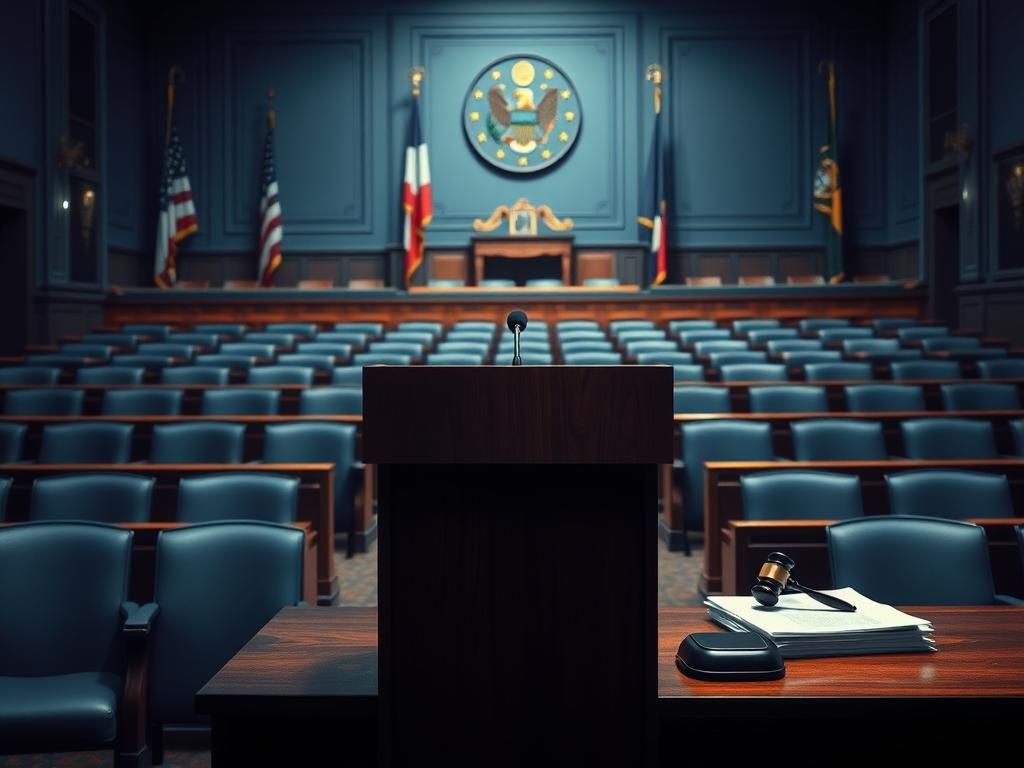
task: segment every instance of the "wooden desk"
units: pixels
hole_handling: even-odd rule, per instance
[[[751,683],[715,683],[690,679],[679,673],[674,664],[675,650],[686,633],[716,630],[700,608],[662,608],[659,613],[658,676],[661,764],[679,766],[685,758],[705,753],[731,765],[738,753],[763,756],[775,747],[790,755],[785,764],[792,765],[801,745],[812,742],[844,754],[882,748],[874,735],[886,727],[901,734],[903,744],[919,753],[936,748],[944,736],[971,748],[973,757],[1001,741],[993,736],[999,724],[1018,722],[1024,706],[1024,610],[1011,607],[942,607],[908,609],[934,623],[939,653],[790,660],[783,680]],[[343,753],[345,765],[377,765],[377,613],[375,608],[285,608],[197,693],[197,709],[212,716],[214,765],[271,764],[336,765]],[[843,724],[865,729],[872,738],[858,739]],[[481,764],[494,765],[499,744],[495,754],[483,757]]]
[[[513,258],[535,258],[543,256],[558,257],[561,262],[562,282],[564,286],[572,286],[573,236],[565,237],[493,237],[472,239],[473,273],[474,284],[479,286],[484,274],[484,265],[486,257]]]

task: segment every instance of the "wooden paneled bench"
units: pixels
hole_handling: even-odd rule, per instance
[[[921,461],[911,460],[843,462],[706,462],[704,512],[705,537],[704,560],[700,588],[703,593],[717,593],[723,590],[723,533],[731,521],[743,520],[740,476],[754,472],[788,470],[814,470],[855,474],[860,478],[863,508],[866,515],[888,514],[890,510],[885,475],[902,471],[926,469],[963,469],[1007,475],[1015,509],[1019,515],[1024,511],[1024,459],[999,459],[994,460],[965,460]],[[992,528],[1008,527],[991,541],[1002,542],[994,549],[990,549],[994,571],[1020,594],[1021,590],[1019,555],[1015,548],[1011,554],[1006,543],[1013,535],[1010,525],[1004,520],[993,521]],[[801,568],[800,574],[805,574],[802,547],[810,543],[805,539],[798,539],[789,545],[793,552],[786,552],[796,559]],[[819,561],[810,560],[811,574],[820,576],[823,563],[827,574],[827,557],[819,554]],[[809,534],[816,538],[815,546],[825,547],[823,526],[821,532]],[[801,526],[783,527],[787,535]],[[783,549],[784,540],[776,540],[779,549]],[[809,586],[816,586],[806,574]]]
[[[141,533],[138,538],[145,540],[149,530],[158,532],[164,525],[176,522],[179,484],[183,478],[228,472],[274,473],[298,477],[300,481],[297,519],[309,527],[309,534],[316,551],[313,592],[315,602],[321,604],[336,604],[339,599],[339,584],[334,562],[334,465],[329,463],[275,464],[131,464],[0,464],[0,477],[10,477],[13,482],[8,495],[6,522],[28,521],[32,484],[37,479],[73,473],[129,473],[155,478],[151,507],[152,530],[141,524],[130,524]],[[150,540],[155,542],[155,532]]]

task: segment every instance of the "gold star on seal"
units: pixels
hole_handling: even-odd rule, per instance
[[[572,122],[575,118],[575,113],[572,111],[568,111],[564,113],[564,117],[567,122]]]
[[[567,142],[569,137],[569,135],[566,131],[562,131],[559,135],[558,137],[561,142]]]
[[[548,88],[548,84],[546,83],[541,83],[538,87],[542,90],[547,90]]]
[[[571,92],[567,89],[566,89],[561,92],[561,93],[563,100],[567,100],[571,97]]]
[[[550,159],[552,152],[548,149],[544,149],[541,154],[542,158],[546,159]]]
[[[544,74],[545,79],[549,80],[553,78],[554,74],[552,70],[550,69],[546,69],[543,74]]]
[[[504,158],[506,153],[503,149],[499,148],[496,152],[495,154],[498,159],[502,159]]]
[[[475,99],[479,100],[483,98],[483,91],[479,89],[475,90],[473,95]]]
[[[480,113],[476,111],[472,111],[470,114],[470,120],[474,122],[479,121],[480,117]]]
[[[487,134],[483,132],[479,132],[477,136],[477,140],[482,143],[486,142],[487,138]]]
[[[518,160],[518,164],[523,167],[527,166],[528,162],[527,158],[525,156],[521,156]]]
[[[497,80],[501,78],[502,74],[499,70],[495,70],[491,72],[492,79]]]

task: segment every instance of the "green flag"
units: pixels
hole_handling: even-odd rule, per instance
[[[826,216],[825,253],[825,268],[826,276],[832,284],[844,280],[844,273],[842,209],[842,196],[838,158],[838,147],[836,117],[836,99],[835,64],[830,61],[823,64],[827,69],[828,104],[829,105],[827,134],[825,143],[819,149],[820,158],[814,182],[814,209]]]

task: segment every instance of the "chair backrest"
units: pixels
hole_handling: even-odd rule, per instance
[[[948,380],[961,378],[962,374],[959,362],[946,360],[911,360],[894,362],[891,366],[893,379],[897,381],[906,380]]]
[[[232,389],[209,389],[204,391],[202,399],[201,411],[202,415],[277,415],[279,406],[280,391],[273,389]]]
[[[462,365],[475,366],[482,365],[484,361],[484,357],[478,354],[454,352],[442,352],[429,354],[426,361],[428,365]]]
[[[712,339],[710,340],[701,340],[693,343],[695,353],[699,355],[705,355],[717,352],[733,351],[738,352],[750,352],[749,345],[746,340],[738,339]]]
[[[868,353],[887,352],[899,350],[900,346],[899,340],[888,338],[850,338],[842,340],[842,347],[845,354],[864,352]]]
[[[851,321],[847,318],[803,318],[798,323],[798,327],[801,333],[811,333],[828,328],[840,328],[849,326]]]
[[[649,319],[638,319],[627,319],[613,320],[609,322],[608,327],[612,335],[617,335],[627,331],[649,331],[657,329],[654,321]]]
[[[786,340],[797,340],[799,332],[796,328],[780,328],[776,328],[754,329],[747,332],[747,337],[752,344],[767,343],[771,341]]]
[[[185,422],[173,424],[157,424],[153,428],[150,462],[155,463],[171,464],[178,463],[240,463],[243,457],[245,425],[216,422]]]
[[[844,387],[848,410],[852,412],[883,412],[922,411],[926,409],[922,388],[916,385],[872,384],[864,384]]]
[[[297,517],[299,482],[297,477],[265,473],[246,472],[242,473],[220,473],[182,479],[179,486],[177,521],[185,523],[200,523],[229,520],[252,520],[286,524],[295,522]]]
[[[878,331],[894,330],[906,327],[917,326],[920,321],[916,319],[908,317],[883,317],[881,318],[876,318],[871,321],[871,327]]]
[[[128,354],[117,354],[113,355],[110,364],[115,366],[140,367],[147,369],[159,370],[174,363],[174,359],[166,355],[134,353]]]
[[[685,523],[687,530],[699,530],[703,528],[704,503],[704,463],[710,461],[770,461],[775,459],[769,424],[745,421],[732,421],[725,420],[683,424],[682,431],[684,477],[683,490]]]
[[[332,371],[331,383],[337,385],[356,387],[362,388],[362,374],[363,370],[362,366],[345,366],[341,367],[337,367]]]
[[[102,408],[103,415],[180,415],[184,393],[181,389],[148,388],[109,390],[104,394]]]
[[[254,356],[251,355],[239,354],[213,353],[211,354],[203,354],[197,355],[194,362],[196,368],[225,368],[231,370],[239,370],[248,371],[254,364]]]
[[[401,332],[420,332],[429,334],[433,337],[440,336],[444,331],[444,323],[440,321],[401,321],[396,329]]]
[[[978,360],[977,365],[980,377],[985,379],[996,378],[1024,378],[1024,358],[999,358],[988,360]]]
[[[874,337],[875,331],[871,328],[859,326],[856,327],[850,326],[844,327],[828,327],[819,329],[817,332],[818,337],[825,341],[842,341],[852,339],[864,339]]]
[[[131,459],[133,424],[101,422],[79,422],[77,423],[47,424],[43,429],[38,458],[39,463],[55,464],[94,463],[128,463]]]
[[[802,367],[806,365],[827,362],[841,362],[841,353],[837,350],[809,350],[807,351],[785,351],[781,353],[784,364],[790,367]]]
[[[991,422],[968,419],[936,418],[909,419],[901,423],[904,452],[907,458],[926,460],[957,459],[990,459],[998,457]]]
[[[578,352],[563,355],[566,365],[619,365],[622,361],[620,353],[611,352]]]
[[[265,430],[264,461],[285,463],[294,462],[333,462],[335,466],[335,529],[341,531],[349,531],[353,521],[355,480],[353,470],[355,459],[356,426],[349,424],[318,422],[297,422],[293,423],[268,425]]]
[[[409,330],[399,329],[394,331],[390,331],[385,334],[384,342],[406,343],[418,345],[423,348],[430,347],[434,342],[440,331],[436,334],[428,330]]]
[[[26,416],[48,415],[59,416],[77,416],[81,414],[84,398],[84,391],[77,389],[27,389],[8,391],[4,399],[4,413],[11,415]]]
[[[319,387],[303,390],[300,395],[299,412],[303,415],[324,415],[339,414],[360,415],[362,411],[362,389],[353,387]]]
[[[8,477],[0,477],[0,524],[6,520],[6,506],[10,488],[12,484],[12,478]]]
[[[626,327],[616,330],[612,330],[611,334],[621,343],[624,344],[635,341],[666,341],[666,335],[663,330],[651,327],[636,328]]]
[[[191,360],[195,353],[195,349],[192,345],[179,343],[167,342],[145,342],[138,345],[138,353],[142,355],[154,355],[186,360]]]
[[[1024,456],[1024,419],[1019,419],[1010,422],[1009,425],[1014,438],[1017,456]]]
[[[884,515],[845,521],[827,527],[827,534],[833,584],[837,587],[852,587],[873,600],[896,605],[958,604],[990,604],[995,597],[984,529],[967,523],[933,518]]]
[[[656,350],[654,351],[643,351],[636,354],[637,363],[643,365],[665,364],[672,365],[691,365],[693,362],[692,355],[687,352],[683,352],[672,350]]]
[[[907,326],[896,329],[896,334],[900,341],[913,341],[936,337],[949,337],[949,328],[945,326],[934,325],[932,326]]]
[[[335,365],[335,359],[333,355],[325,354],[301,353],[290,353],[277,355],[277,364],[285,366],[298,367],[307,367],[323,371],[332,371]]]
[[[732,333],[730,329],[711,327],[709,328],[698,328],[694,329],[686,328],[678,332],[678,336],[681,342],[685,344],[696,344],[697,342],[715,340],[728,340],[732,338]]]
[[[13,366],[0,369],[0,384],[19,384],[52,386],[57,384],[61,371],[60,367],[26,366]]]
[[[732,328],[735,333],[746,333],[755,330],[773,329],[781,327],[778,319],[770,318],[747,318],[745,319],[737,319],[732,321]]]
[[[827,396],[824,387],[801,385],[751,387],[749,391],[751,413],[805,413],[809,412],[822,413],[829,411]]]
[[[366,345],[370,339],[370,335],[364,332],[348,331],[324,331],[317,334],[314,341],[344,344],[353,347],[361,347]]]
[[[375,322],[340,322],[335,324],[334,329],[337,331],[348,332],[365,333],[372,337],[378,337],[382,335],[384,331],[384,327],[383,323]]]
[[[77,384],[100,385],[142,385],[146,368],[140,367],[114,366],[96,366],[94,367],[82,367],[77,370],[75,380]]]
[[[605,332],[595,327],[591,327],[579,328],[571,327],[563,330],[560,327],[557,333],[557,337],[560,345],[572,342],[591,341],[610,341]]]
[[[738,381],[784,381],[788,379],[786,365],[770,364],[746,363],[748,364],[735,364],[723,365],[720,370],[722,380],[727,382]]]
[[[678,319],[678,320],[669,320],[668,325],[669,334],[677,334],[684,331],[695,330],[704,330],[716,328],[716,321],[708,319]]]
[[[766,344],[767,349],[770,354],[778,354],[789,351],[818,351],[823,349],[823,342],[819,339],[780,338],[768,340]]]
[[[652,352],[666,352],[671,353],[677,351],[679,348],[677,341],[661,339],[663,340],[638,340],[626,342],[625,347],[626,353],[631,356]]]
[[[164,339],[174,329],[170,324],[154,323],[129,323],[122,326],[121,330],[123,333],[130,334],[141,337],[147,337],[155,339]]]
[[[161,382],[165,384],[186,385],[192,384],[199,385],[225,385],[229,382],[230,367],[220,367],[195,365],[165,368],[161,371]]]
[[[891,512],[895,514],[925,516],[953,519],[1014,517],[1014,510],[1008,481],[1005,475],[965,470],[934,469],[897,472],[886,476]]]
[[[412,362],[412,355],[408,354],[404,354],[383,352],[370,352],[366,353],[359,353],[353,356],[353,366],[377,365],[379,364],[388,365],[410,365]]]
[[[112,524],[126,522],[148,522],[151,516],[151,498],[155,478],[130,474],[112,473],[84,473],[38,478],[33,483],[30,511],[31,520],[73,520]]]
[[[350,344],[322,341],[311,341],[299,342],[296,346],[296,352],[300,354],[324,354],[336,357],[347,357],[351,354],[352,348]]]
[[[200,333],[207,333],[230,338],[241,338],[247,331],[247,326],[242,323],[200,323],[194,325],[194,331]]]
[[[269,365],[267,366],[258,366],[250,369],[247,380],[251,384],[280,385],[303,385],[308,386],[312,384],[314,379],[315,369],[310,367],[277,365]]]
[[[455,323],[453,327],[453,332],[474,332],[479,331],[486,332],[493,335],[497,328],[497,322],[486,320],[463,320]]]
[[[421,343],[394,341],[373,341],[369,346],[369,353],[376,353],[404,355],[411,357],[417,357],[423,354],[425,346]]]
[[[190,345],[195,348],[203,348],[212,350],[216,350],[221,341],[218,333],[205,333],[194,331],[192,332],[180,332],[168,334],[167,341],[182,344]]]
[[[696,381],[704,381],[705,377],[704,367],[700,365],[675,363],[673,366],[673,382]]]
[[[880,422],[830,418],[818,420],[814,419],[793,421],[790,426],[794,448],[794,456],[797,461],[857,461],[884,460],[888,458],[882,426]]]
[[[251,341],[243,341],[239,342],[226,342],[221,345],[219,354],[228,355],[240,355],[244,356],[271,360],[275,358],[276,352],[276,346],[272,343],[267,343]]]
[[[789,470],[744,474],[740,479],[744,520],[799,520],[822,519],[839,520],[860,517],[863,513],[859,478],[855,475],[830,472]]]
[[[438,344],[437,348],[437,352],[442,353],[467,354],[482,357],[486,357],[490,349],[490,344],[486,342],[458,341],[443,341]]]
[[[111,332],[95,332],[93,333],[84,334],[81,338],[83,342],[103,344],[124,350],[135,350],[140,340],[135,334]]]
[[[808,381],[869,381],[873,379],[873,368],[870,363],[858,362],[817,362],[804,365],[805,376]]]
[[[561,279],[549,278],[535,278],[531,279],[526,279],[525,286],[529,288],[560,288],[564,286],[564,284]]]
[[[1021,408],[1021,404],[1017,385],[987,382],[966,382],[957,384],[945,384],[940,386],[944,408],[950,411],[989,410],[1017,410]]]
[[[723,387],[693,386],[675,387],[673,393],[673,413],[727,413],[732,411],[729,390]]]
[[[922,348],[926,352],[961,351],[961,350],[970,351],[981,350],[981,345],[980,341],[977,337],[963,336],[949,336],[945,337],[934,337],[924,338],[921,343]]]
[[[613,352],[614,348],[611,340],[605,339],[583,340],[561,341],[560,346],[563,355],[569,355],[600,352]]]
[[[489,346],[492,342],[494,338],[494,331],[457,330],[453,330],[444,337],[444,343],[470,343],[483,344]]]
[[[311,339],[317,335],[318,327],[316,323],[268,323],[265,327],[265,332],[272,333],[281,333],[290,334],[299,339]]]
[[[767,363],[767,353],[762,350],[733,350],[731,351],[716,351],[708,353],[708,358],[709,364],[713,367],[720,368],[724,366],[747,364]]]
[[[429,278],[427,282],[427,287],[432,288],[461,288],[465,286],[465,279],[455,279]]]
[[[161,533],[157,542],[155,600],[161,608],[151,638],[149,685],[151,719],[155,724],[198,722],[194,707],[195,693],[283,607],[297,604],[301,598],[304,535],[301,529],[261,522],[224,522],[195,525]]]
[[[0,463],[14,463],[21,460],[27,427],[23,424],[8,422],[0,422]]]
[[[250,343],[268,345],[274,347],[293,348],[296,342],[296,338],[294,334],[283,332],[261,331],[249,331],[242,338],[242,343]]]
[[[0,529],[0,622],[6,629],[0,632],[0,676],[47,676],[96,671],[120,673],[122,655],[122,604],[127,600],[132,532],[104,525],[82,522],[46,522],[12,525]]]

